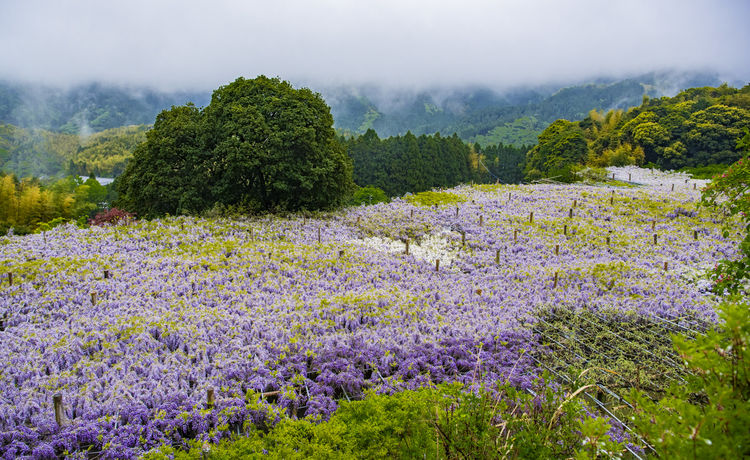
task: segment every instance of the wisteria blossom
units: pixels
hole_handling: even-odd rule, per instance
[[[710,292],[705,274],[718,260],[736,256],[737,237],[724,238],[720,231],[723,218],[696,207],[701,187],[669,176],[652,187],[617,188],[561,185],[511,186],[462,186],[446,191],[465,198],[457,205],[417,206],[404,199],[312,217],[270,217],[236,220],[177,217],[81,230],[69,224],[41,234],[0,239],[0,334],[0,454],[6,458],[102,455],[111,458],[129,458],[164,444],[180,445],[192,438],[214,441],[257,424],[272,422],[257,403],[261,397],[294,416],[328,418],[340,400],[359,398],[365,390],[391,392],[449,381],[490,384],[501,381],[527,387],[539,373],[528,353],[538,346],[532,330],[537,310],[544,307],[626,312],[677,320],[687,316],[715,322],[717,298]],[[64,419],[58,426],[52,402],[54,394],[62,395]],[[209,389],[216,400],[209,406]]]

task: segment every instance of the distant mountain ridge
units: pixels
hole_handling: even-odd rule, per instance
[[[717,75],[704,73],[653,73],[620,80],[604,79],[560,88],[552,85],[510,89],[501,91],[481,86],[424,89],[420,90],[390,89],[372,85],[311,88],[321,93],[331,108],[336,127],[341,133],[353,135],[362,134],[372,127],[381,138],[410,132],[416,135],[439,132],[445,135],[456,133],[465,141],[492,144],[532,145],[536,143],[536,136],[550,123],[559,118],[578,120],[583,118],[593,109],[625,108],[640,105],[644,94],[650,97],[671,96],[681,89],[699,86],[715,86],[721,83]],[[8,124],[28,129],[41,128],[50,131],[86,136],[92,133],[122,126],[151,124],[161,110],[191,102],[198,106],[208,105],[211,92],[166,92],[143,88],[131,88],[95,83],[63,89],[0,81],[0,124]]]
[[[397,90],[390,92],[377,87],[341,87],[321,90],[322,94],[331,106],[337,129],[349,134],[361,134],[372,128],[382,137],[404,134],[409,131],[417,135],[438,132],[449,135],[457,133],[463,140],[483,144],[535,144],[537,135],[550,123],[561,118],[573,121],[585,118],[591,110],[625,109],[640,105],[644,96],[653,97],[672,96],[684,88],[719,85],[721,81],[716,74],[700,73],[673,74],[667,73],[652,73],[619,80],[605,79],[559,88],[548,86],[497,91],[484,87],[442,88],[410,92]]]

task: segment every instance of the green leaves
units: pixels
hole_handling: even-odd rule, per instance
[[[722,327],[692,340],[681,337],[674,337],[675,348],[683,358],[690,373],[686,378],[686,384],[672,386],[667,397],[657,402],[653,401],[643,393],[635,392],[631,396],[637,410],[633,417],[636,427],[664,458],[743,458],[750,453],[750,347],[750,306],[746,303],[723,304],[721,311]]]
[[[241,207],[250,212],[263,211],[313,209],[330,209],[343,204],[353,188],[351,177],[351,163],[335,137],[330,111],[318,94],[306,89],[296,90],[287,82],[262,76],[252,80],[240,79],[216,90],[209,105],[202,111],[190,104],[164,111],[158,116],[153,129],[147,135],[147,141],[139,146],[121,181],[120,190],[120,205],[146,218],[167,214],[202,212],[213,207]]]

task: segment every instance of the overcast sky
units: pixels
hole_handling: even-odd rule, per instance
[[[193,0],[45,0],[0,0],[0,78],[68,85],[91,81],[153,86],[162,89],[210,90],[244,75],[249,78],[262,74],[308,84],[375,83],[409,86],[468,84],[485,84],[498,87],[573,80],[601,76],[617,76],[672,68],[716,71],[726,80],[750,81],[750,0],[709,0],[495,0],[418,1],[398,0],[271,0],[267,1]]]

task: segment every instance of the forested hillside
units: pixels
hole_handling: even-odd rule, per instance
[[[136,145],[144,140],[148,126],[144,125],[119,127],[105,130],[86,137],[40,129],[25,129],[10,125],[0,125],[0,171],[22,177],[38,177],[73,174],[112,177],[120,174]]]
[[[627,111],[611,110],[607,112],[593,111],[583,120],[574,122],[559,120],[553,123],[540,135],[538,145],[529,153],[526,171],[526,179],[560,175],[569,177],[570,170],[585,164],[596,166],[618,166],[628,164],[652,164],[660,168],[673,169],[721,164],[728,165],[742,157],[736,141],[743,135],[743,128],[750,126],[750,85],[737,89],[725,85],[686,89],[675,96],[655,99],[646,98],[640,106]]]
[[[448,134],[457,133],[462,140],[483,144],[512,144],[517,146],[535,144],[537,135],[556,119],[581,120],[592,110],[627,109],[641,104],[644,96],[657,97],[674,94],[680,89],[698,86],[717,85],[722,82],[714,75],[691,73],[677,75],[652,73],[622,80],[606,80],[563,87],[542,86],[499,91],[481,87],[424,90],[415,92],[403,91],[387,91],[382,88],[335,88],[323,91],[324,96],[331,106],[337,129],[346,133],[362,134],[372,128],[382,137],[402,135],[409,131],[416,135],[439,132]]]
[[[156,116],[159,112],[172,106],[192,102],[199,106],[207,104],[210,96],[210,92],[166,92],[143,88],[131,88],[93,83],[65,89],[28,84],[18,84],[0,81],[0,123],[10,124],[24,128],[39,128],[58,132],[87,135],[93,132],[127,125],[152,124]]]

